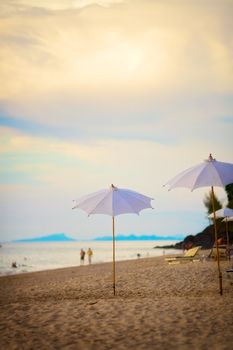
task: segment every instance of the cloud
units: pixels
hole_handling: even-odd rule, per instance
[[[0,88],[0,104],[3,111],[11,120],[19,118],[18,127],[29,132],[37,129],[39,134],[48,132],[55,136],[80,139],[100,138],[145,139],[163,143],[172,143],[183,142],[184,138],[192,137],[192,130],[196,130],[195,137],[204,137],[203,117],[211,130],[217,124],[214,118],[220,118],[230,114],[232,109],[232,99],[226,98],[232,94],[232,47],[229,41],[230,23],[229,19],[228,2],[212,2],[211,13],[209,11],[210,2],[189,2],[189,6],[183,1],[170,2],[130,1],[120,4],[110,0],[111,7],[86,6],[82,11],[73,7],[89,2],[58,2],[53,2],[53,6],[67,6],[66,11],[58,11],[54,9],[39,16],[18,11],[2,19],[0,36],[1,46],[1,66],[0,71],[3,83]],[[34,5],[33,1],[23,1],[19,4],[29,7]],[[51,2],[41,1],[38,5],[46,9]],[[12,5],[17,2],[8,2]]]
[[[114,4],[122,3],[124,0],[52,0],[54,1],[46,0],[6,0],[3,5],[1,3],[2,14],[7,15],[16,13],[21,14],[32,14],[36,15],[67,10],[76,9],[82,9],[88,6],[96,5],[106,7],[108,7]]]
[[[155,197],[155,210],[161,213],[175,213],[181,216],[172,222],[176,234],[183,214],[185,228],[189,225],[185,217],[205,215],[202,200],[207,188],[191,193],[185,190],[168,192],[162,185],[181,170],[201,162],[211,151],[218,160],[232,162],[232,86],[232,33],[231,4],[227,1],[120,1],[56,1],[8,0],[1,4],[0,47],[1,73],[0,100],[0,156],[1,166],[0,181],[1,191],[0,212],[4,221],[4,232],[19,234],[17,226],[30,232],[34,224],[38,231],[69,229],[75,233],[77,222],[69,211],[72,199],[115,183],[119,187],[131,188]],[[156,221],[154,215],[142,221],[147,230],[172,231],[167,222],[163,226],[163,215]],[[220,189],[219,196],[224,202],[225,192]],[[16,218],[17,223],[11,223],[11,212]],[[100,232],[103,227],[100,222],[96,228]],[[31,215],[31,222],[27,222],[27,213]],[[126,220],[122,227],[126,228],[130,221]],[[12,202],[19,205],[12,208]],[[40,214],[38,219],[34,211]],[[198,228],[193,224],[193,230]]]
[[[169,173],[174,175],[182,170],[202,161],[198,155],[202,154],[205,159],[209,154],[203,154],[203,144],[198,144],[191,141],[189,149],[181,145],[165,145],[147,140],[131,140],[127,139],[117,140],[113,139],[84,141],[80,142],[49,137],[45,138],[25,135],[24,133],[7,128],[0,128],[1,142],[0,153],[2,164],[7,165],[1,169],[7,169],[7,174],[11,173],[12,185],[14,185],[18,174],[25,174],[25,185],[30,178],[30,183],[41,184],[57,190],[70,191],[76,187],[77,196],[84,191],[91,191],[114,183],[119,186],[137,188],[141,183],[141,191],[145,191],[153,197],[158,193],[164,193],[163,185],[169,180]],[[214,157],[220,160],[227,160],[231,155],[231,149],[225,155],[225,148],[212,149]],[[206,141],[206,149],[212,146],[212,142]],[[188,161],[191,155],[192,160]]]
[[[232,49],[227,40],[228,18],[227,3],[223,3],[222,7],[225,11],[218,12],[215,4],[210,17],[208,2],[203,6],[195,5],[191,1],[191,7],[178,2],[174,5],[170,3],[163,5],[159,2],[143,1],[137,1],[135,7],[135,2],[128,2],[121,6],[105,8],[97,7],[89,7],[82,11],[70,9],[65,12],[56,12],[39,16],[17,15],[10,17],[3,18],[1,38],[3,42],[1,75],[6,78],[0,94],[4,98],[23,99],[35,96],[67,91],[72,92],[77,96],[110,95],[122,95],[149,94],[153,96],[186,90],[194,91],[227,91],[232,90],[232,81],[230,73],[232,66]],[[132,16],[135,21],[129,21]]]

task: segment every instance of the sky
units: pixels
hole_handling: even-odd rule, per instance
[[[180,171],[200,163],[211,153],[219,161],[233,163],[233,39],[233,1],[225,0],[9,0],[3,0],[0,6],[0,242],[63,232],[74,238],[88,239],[100,236],[111,235],[111,218],[103,215],[87,216],[83,211],[72,210],[73,200],[81,196],[109,187],[112,183],[119,188],[129,188],[153,198],[153,210],[146,209],[138,216],[129,214],[116,217],[116,233],[127,234],[155,234],[165,236],[196,234],[208,225],[203,199],[209,188],[202,188],[191,192],[186,189],[177,189],[170,191],[163,185]],[[226,205],[226,192],[220,188],[215,191],[222,204]]]

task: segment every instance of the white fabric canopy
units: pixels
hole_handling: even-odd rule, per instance
[[[203,162],[180,173],[165,184],[169,186],[169,190],[178,187],[184,187],[189,188],[193,190],[200,187],[211,186],[224,187],[228,184],[233,183],[233,164],[229,163],[220,162],[212,158],[211,154],[209,158]]]
[[[222,221],[224,222],[233,221],[233,216],[229,217],[225,217]]]
[[[227,216],[228,220],[226,221],[229,221],[229,217],[233,216],[233,209],[227,208],[228,207],[220,209],[216,211],[215,210],[215,214],[217,218],[226,218]],[[207,217],[212,218],[214,217],[214,214],[212,213]]]
[[[109,189],[104,189],[94,193],[84,196],[79,199],[75,201],[75,205],[73,209],[78,208],[84,210],[88,215],[97,214],[102,214],[109,215],[113,217],[122,214],[130,213],[139,214],[140,211],[147,208],[152,208],[151,204],[152,198],[146,196],[134,191],[126,189],[121,189],[116,187],[112,185]]]

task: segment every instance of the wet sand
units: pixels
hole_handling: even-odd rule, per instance
[[[231,350],[233,341],[233,277],[226,273],[227,268],[232,267],[232,262],[221,262],[221,267],[223,274],[223,297],[219,293],[217,266],[215,261],[193,262],[174,265],[170,265],[161,257],[120,262],[116,263],[116,296],[113,295],[112,282],[112,264],[108,263],[31,273],[12,276],[0,277],[0,348],[8,350],[13,349],[72,349],[76,350],[135,349],[144,349],[175,350],[192,349]]]

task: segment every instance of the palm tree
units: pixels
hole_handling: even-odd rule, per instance
[[[213,212],[213,208],[211,191],[208,193],[210,194],[206,194],[204,199],[203,202],[205,206],[207,209],[207,213],[208,215],[212,213]],[[214,193],[214,205],[215,211],[216,211],[222,208],[222,205],[220,201]]]
[[[233,184],[228,184],[230,185],[225,186],[225,190],[227,194],[228,202],[227,207],[231,208],[232,210],[233,208]]]

